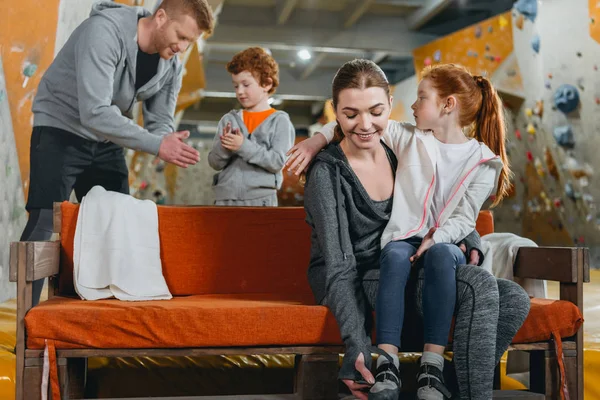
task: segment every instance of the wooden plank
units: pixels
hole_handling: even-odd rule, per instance
[[[24,398],[27,400],[41,400],[41,387],[43,367],[39,366],[33,366],[31,367],[25,367],[24,374]]]
[[[245,355],[292,354],[299,355],[308,354],[313,355],[342,354],[345,350],[344,346],[296,346],[292,347],[253,347],[239,348],[235,347],[219,348],[175,348],[171,349],[167,348],[155,349],[57,349],[57,356],[67,358],[90,357],[125,357],[182,356],[225,355]],[[537,343],[517,344],[511,344],[507,350],[521,350],[525,351],[544,350],[553,350],[553,345],[548,342],[541,342]],[[43,356],[43,349],[28,349],[26,352],[27,359],[34,359]],[[572,350],[576,349],[576,343],[573,341],[563,341],[563,348],[566,350]],[[451,347],[447,350],[451,351]]]
[[[62,219],[61,208],[61,204],[60,202],[56,202],[54,203],[53,204],[53,232],[56,233],[60,234],[61,232],[61,223]]]
[[[508,349],[509,350],[533,351],[544,350],[554,350],[554,345],[549,342],[537,342],[539,343],[515,344],[511,344]],[[563,341],[563,350],[572,350],[576,349],[576,342],[572,341]]]
[[[16,400],[25,400],[25,345],[25,328],[24,319],[26,314],[32,306],[32,283],[26,281],[26,247],[24,243],[19,243],[17,246],[18,251],[17,274],[17,305],[16,332],[17,336],[16,345]]]
[[[9,268],[9,282],[17,282],[18,259],[18,242],[11,242],[10,245]]]
[[[248,355],[289,354],[341,354],[344,350],[344,346],[298,346],[294,347],[262,347],[238,348],[234,347],[222,348],[190,348],[170,349],[166,348],[160,349],[57,349],[57,357],[73,358],[102,357],[125,357],[182,356],[227,355]],[[41,357],[43,353],[43,349],[28,349],[26,352],[26,358],[34,358]]]
[[[27,252],[27,281],[30,282],[55,275],[59,273],[60,245],[60,241],[41,241],[39,242],[26,242]]]
[[[591,282],[590,281],[590,273],[589,254],[589,250],[582,248],[580,248],[579,258],[581,261],[583,265],[583,281],[587,283]]]
[[[523,278],[542,279],[569,283],[573,283],[577,282],[578,276],[578,269],[583,267],[579,260],[588,256],[588,248],[548,247],[521,247],[518,252],[514,267],[514,276]]]
[[[338,369],[339,355],[335,354],[320,354],[316,355],[297,355],[295,358],[295,373],[294,392],[301,400],[321,400],[336,399],[338,391]]]
[[[271,394],[267,395],[263,394],[254,394],[252,395],[236,395],[214,396],[203,396],[167,397],[152,397],[153,400],[298,400],[297,396],[293,394]],[[149,400],[145,397],[143,398],[121,398],[103,399],[106,400]]]

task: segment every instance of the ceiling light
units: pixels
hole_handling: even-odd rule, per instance
[[[302,60],[310,60],[312,56],[310,52],[306,49],[302,49],[298,51],[298,57]]]

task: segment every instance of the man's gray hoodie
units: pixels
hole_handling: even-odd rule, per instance
[[[110,141],[125,147],[157,155],[163,135],[174,131],[174,113],[178,94],[181,86],[182,68],[177,56],[169,60],[160,59],[156,75],[136,92],[135,86],[137,54],[138,50],[137,35],[138,18],[151,15],[148,11],[140,7],[131,7],[107,1],[94,4],[89,18],[77,27],[42,77],[32,108],[34,115],[34,126],[50,126],[65,130],[92,141]],[[144,129],[133,121],[133,107],[137,100],[143,100]]]
[[[282,171],[286,158],[286,153],[294,145],[295,129],[289,118],[288,114],[282,111],[277,111],[267,117],[250,135],[243,121],[242,111],[233,110],[223,116],[219,122],[212,149],[208,156],[208,164],[219,173],[215,174],[213,184],[216,200],[251,200],[271,195],[281,187],[283,178]],[[239,128],[244,137],[241,148],[235,152],[223,148],[220,141],[220,137],[227,123],[231,124],[232,129]]]

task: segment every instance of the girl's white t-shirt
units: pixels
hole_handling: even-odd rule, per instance
[[[445,205],[450,199],[452,191],[461,175],[471,155],[478,146],[477,140],[471,139],[465,143],[455,144],[449,144],[441,142],[436,137],[437,150],[436,183],[432,200],[428,223],[427,227],[435,227],[437,220]]]

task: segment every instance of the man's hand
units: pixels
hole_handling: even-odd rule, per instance
[[[368,400],[368,395],[367,390],[375,383],[375,379],[369,369],[365,365],[364,360],[364,356],[361,352],[356,360],[355,365],[356,370],[360,373],[365,381],[370,382],[370,384],[361,384],[351,380],[346,379],[342,380],[350,390],[353,396],[361,400]]]
[[[431,228],[423,239],[423,240],[416,253],[410,258],[410,262],[413,263],[421,257],[425,252],[426,251],[436,243],[433,239],[433,234],[435,233],[436,229],[437,228]]]
[[[224,131],[220,138],[221,144],[224,148],[234,152],[239,150],[244,140],[244,137],[239,128],[231,129],[229,122],[224,130]]]
[[[478,264],[479,266],[479,262],[480,256],[479,258],[479,253],[476,249],[472,249],[469,256],[466,253],[467,253],[467,249],[465,244],[464,243],[459,245],[459,247],[463,253],[465,253],[467,260],[468,264],[477,266]]]
[[[200,156],[198,151],[183,142],[184,139],[188,138],[190,134],[189,131],[172,132],[165,136],[162,141],[159,150],[158,157],[163,160],[183,168],[186,168],[191,165],[195,165],[200,160]]]

